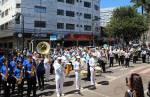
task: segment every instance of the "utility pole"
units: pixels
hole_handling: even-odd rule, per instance
[[[22,37],[22,42],[23,40],[22,45],[22,52],[24,49],[24,39],[25,41],[24,36],[24,15],[20,13],[18,13],[15,15],[15,19],[16,23],[20,23],[20,16],[22,21],[21,24],[22,24],[21,29],[22,35],[19,36]],[[14,16],[13,15],[13,17],[14,17]],[[20,33],[19,32],[19,34],[20,34]]]

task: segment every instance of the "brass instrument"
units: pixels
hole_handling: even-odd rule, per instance
[[[32,64],[30,76],[31,75],[32,77],[35,76],[36,72],[36,69],[34,65]]]
[[[17,83],[16,81],[17,85],[20,85],[22,81],[22,78],[20,78],[20,79],[15,76],[12,76],[16,79]]]
[[[4,77],[5,81],[6,79],[7,81],[8,75],[5,75],[2,73],[0,73],[1,76]]]
[[[50,44],[47,42],[42,41],[44,42],[39,42],[37,45],[36,49],[38,53],[45,55],[49,54],[50,50]]]
[[[71,63],[67,63],[66,66],[66,68],[65,71],[67,77],[70,73],[70,72],[72,69]]]

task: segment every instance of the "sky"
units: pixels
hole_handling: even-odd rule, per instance
[[[130,5],[130,3],[131,5],[130,0],[100,0],[101,2],[101,8],[115,7],[123,6]]]

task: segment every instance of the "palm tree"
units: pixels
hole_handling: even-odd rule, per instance
[[[149,30],[147,34],[148,34],[147,37],[147,42],[148,40],[150,44],[150,0],[131,0],[132,3],[134,3],[134,7],[137,8],[142,7],[142,15],[145,10],[147,18],[149,25]]]

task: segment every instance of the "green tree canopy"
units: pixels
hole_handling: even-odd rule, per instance
[[[146,12],[149,13],[150,13],[150,0],[131,0],[132,4],[133,2],[136,9],[137,8],[143,6]]]
[[[136,39],[139,39],[143,33],[147,30],[148,30],[148,25],[144,16],[137,13],[135,9],[129,6],[125,7],[122,7],[118,8],[113,11],[113,15],[111,19],[109,24],[107,25],[106,30],[109,34],[110,36],[117,37],[124,39],[124,41],[128,42],[128,41]]]

